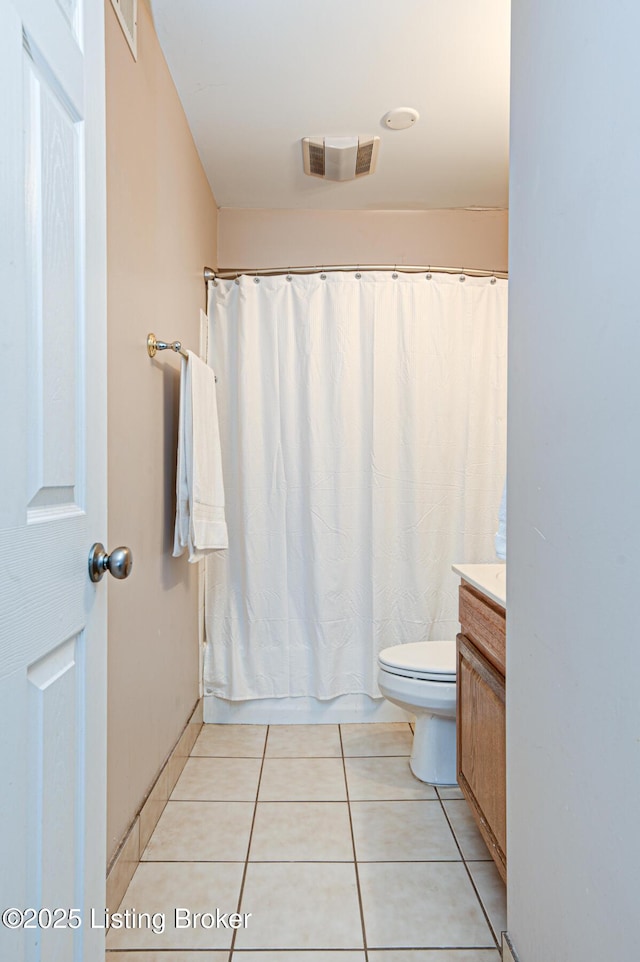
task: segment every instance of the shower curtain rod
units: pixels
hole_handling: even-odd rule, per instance
[[[229,269],[215,270],[208,267],[204,267],[204,277],[205,283],[218,279],[233,280],[243,275],[254,276],[272,276],[294,274],[300,275],[341,271],[345,272],[358,271],[393,271],[399,273],[431,273],[462,274],[475,277],[494,277],[504,279],[508,279],[508,272],[496,270],[494,271],[463,268],[401,265],[359,265],[320,265],[300,267],[252,269]]]

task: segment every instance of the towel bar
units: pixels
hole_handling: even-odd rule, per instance
[[[166,342],[157,339],[154,333],[149,333],[147,339],[147,349],[149,357],[153,358],[158,351],[168,350],[172,350],[188,360],[188,353],[182,349],[182,345],[180,341]],[[214,375],[215,383],[218,381],[217,375]]]

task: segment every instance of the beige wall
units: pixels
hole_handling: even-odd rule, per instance
[[[398,264],[469,268],[503,271],[507,269],[508,211],[431,210],[423,211],[329,211],[307,210],[256,210],[224,208],[219,211],[219,268],[236,268],[287,267],[330,264]]]
[[[134,63],[109,0],[106,5],[108,245],[108,329],[109,547],[127,543],[134,553],[134,568],[128,582],[109,582],[108,749],[108,853],[110,858],[135,815],[165,759],[178,738],[198,697],[198,568],[171,556],[174,501],[179,359],[167,352],[150,361],[145,348],[149,330],[166,339],[180,338],[188,348],[199,349],[199,308],[206,306],[202,267],[216,262],[216,207],[145,5],[138,4],[138,61]]]

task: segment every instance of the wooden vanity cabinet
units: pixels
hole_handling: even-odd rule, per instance
[[[505,708],[505,610],[475,589],[463,582],[460,588],[459,616],[462,630],[457,639],[457,776],[459,784],[502,878],[506,881],[506,771]]]

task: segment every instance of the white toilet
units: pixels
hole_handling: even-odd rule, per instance
[[[445,786],[456,784],[456,644],[454,640],[410,643],[386,648],[378,654],[379,671],[378,682],[382,695],[390,701],[415,715],[416,719],[410,767],[417,778],[432,785]]]

